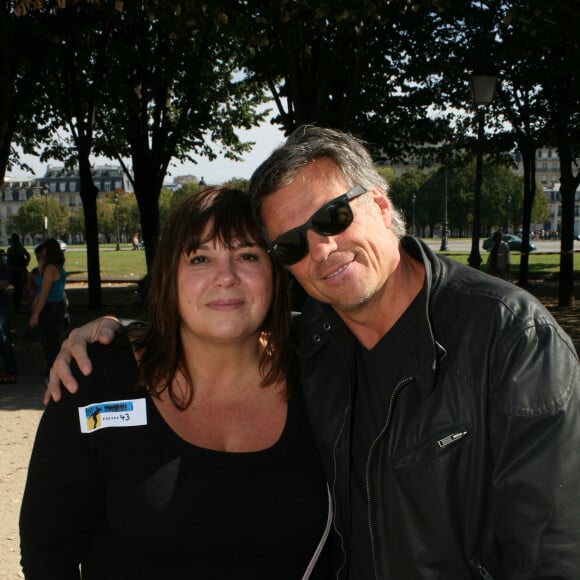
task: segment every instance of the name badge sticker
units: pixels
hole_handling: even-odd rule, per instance
[[[113,427],[130,427],[147,425],[146,401],[143,397],[142,399],[111,401],[92,404],[78,409],[79,415],[81,433],[91,433],[104,428]]]

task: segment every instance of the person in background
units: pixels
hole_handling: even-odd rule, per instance
[[[11,283],[11,276],[8,267],[4,261],[0,259],[0,355],[2,359],[4,368],[0,375],[0,384],[14,384],[18,382],[17,370],[17,362],[12,344],[11,327],[11,313],[12,307],[10,295],[7,290],[8,287]]]
[[[30,315],[29,328],[39,327],[40,339],[46,362],[45,382],[48,382],[48,373],[66,335],[65,319],[66,309],[66,299],[65,295],[66,273],[64,267],[65,257],[58,241],[53,238],[48,238],[42,245],[40,249],[39,271],[36,280],[36,284],[39,290]]]
[[[388,188],[363,143],[352,135],[331,129],[301,126],[252,174],[250,193],[265,230],[271,255],[289,270],[309,296],[294,327],[306,404],[333,498],[337,579],[541,579],[577,580],[580,567],[580,382],[578,357],[571,340],[541,303],[526,291],[431,251],[421,240],[405,235],[405,223],[387,194]],[[67,365],[72,352],[84,374],[92,369],[86,350],[86,340],[110,340],[118,324],[107,318],[77,331],[70,339],[52,371],[49,395],[60,396],[58,376],[72,392],[79,386]]]
[[[95,372],[89,378],[75,373],[82,386],[80,397],[68,396],[62,403],[49,405],[42,417],[32,454],[20,517],[22,562],[25,578],[33,580],[95,578],[111,580],[180,580],[191,577],[206,580],[330,580],[328,551],[323,549],[331,524],[327,486],[306,414],[289,340],[289,299],[286,272],[270,258],[246,193],[234,189],[211,188],[185,200],[172,215],[162,233],[152,271],[146,323],[132,325],[109,346],[94,345]]]
[[[42,261],[43,247],[43,243],[39,243],[34,248],[34,252],[37,264],[36,266],[32,268],[28,274],[25,286],[25,291],[28,298],[30,313],[33,310],[38,294],[40,288],[37,283],[40,272],[40,266]]]
[[[29,253],[22,244],[18,233],[13,233],[11,237],[10,245],[7,251],[6,260],[10,271],[13,288],[13,303],[15,312],[20,312],[23,293],[27,277],[28,272],[27,268],[31,258]]]
[[[492,275],[507,281],[511,281],[510,260],[510,251],[508,243],[503,240],[503,231],[497,230],[493,235],[494,244],[490,250],[486,266],[487,272]]]

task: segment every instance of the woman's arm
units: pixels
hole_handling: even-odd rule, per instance
[[[38,297],[34,306],[29,322],[29,326],[36,326],[38,323],[38,318],[44,307],[53,282],[59,279],[61,274],[54,264],[49,264],[44,268],[42,282]]]
[[[27,580],[80,580],[79,565],[83,560],[90,544],[92,534],[104,515],[104,490],[92,438],[81,433],[78,409],[76,403],[79,398],[67,397],[60,405],[52,404],[47,407],[40,422],[32,452],[20,514],[21,563]]]

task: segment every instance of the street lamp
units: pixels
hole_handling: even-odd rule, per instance
[[[509,195],[508,194],[506,199],[507,203],[507,215],[506,213],[507,221],[507,229],[506,233],[509,234],[510,232],[510,210],[511,196]]]
[[[116,232],[116,251],[120,251],[120,236],[119,217],[118,213],[119,205],[119,194],[116,190],[114,194],[115,210]]]
[[[443,225],[442,238],[441,242],[440,251],[448,251],[448,186],[448,170],[445,166],[444,179],[444,206]]]
[[[42,194],[45,198],[45,204],[44,225],[44,240],[48,239],[48,203],[49,187],[45,184],[42,189]]]
[[[489,104],[493,99],[497,77],[494,75],[488,75],[474,74],[471,83],[473,101],[476,107],[477,119],[476,169],[475,177],[474,192],[473,224],[471,250],[468,260],[470,266],[479,269],[482,261],[479,246],[480,224],[481,193],[483,172],[483,160],[485,113],[483,105]]]

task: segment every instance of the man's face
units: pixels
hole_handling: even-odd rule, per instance
[[[391,213],[389,203],[383,191],[377,188],[362,196],[352,200],[350,206],[354,216],[352,224],[342,233],[331,236],[320,235],[311,229],[307,229],[308,255],[288,268],[309,295],[322,302],[330,303],[338,310],[349,312],[357,310],[374,297],[384,285],[397,260],[398,252],[398,241],[391,229]],[[291,229],[303,225],[324,204],[344,194],[350,187],[344,180],[340,171],[330,159],[321,158],[304,167],[297,175],[291,184],[265,197],[262,202],[261,213],[270,241]]]

